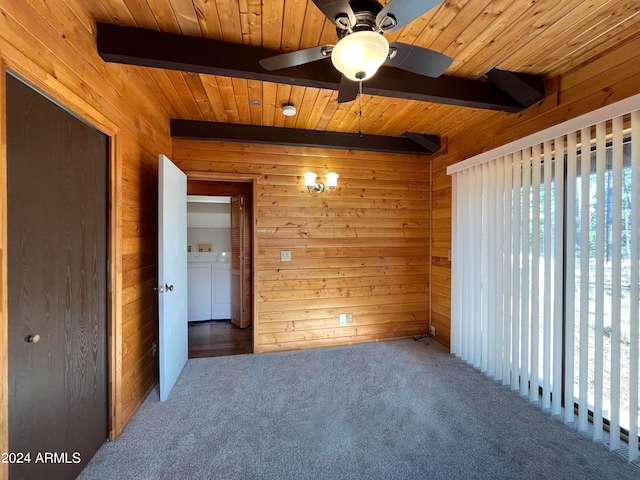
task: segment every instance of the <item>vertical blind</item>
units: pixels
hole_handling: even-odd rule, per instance
[[[578,430],[587,430],[589,420],[593,421],[593,440],[602,440],[604,423],[610,428],[610,449],[621,449],[620,431],[628,442],[628,460],[638,460],[639,388],[640,192],[640,111],[636,111],[549,139],[453,172],[452,239],[452,303],[451,352],[489,375],[569,422],[576,422]]]

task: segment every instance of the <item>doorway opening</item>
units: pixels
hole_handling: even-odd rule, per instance
[[[232,182],[189,179],[187,185],[187,222],[189,311],[188,316],[189,358],[198,358],[253,353],[253,283],[251,266],[253,255],[252,203],[253,193],[253,182]]]

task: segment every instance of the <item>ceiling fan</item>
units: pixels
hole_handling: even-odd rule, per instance
[[[301,65],[330,57],[335,68],[342,73],[338,97],[338,103],[351,101],[356,98],[362,86],[361,82],[372,77],[381,65],[386,62],[394,66],[417,74],[435,78],[443,74],[452,62],[452,58],[436,51],[400,42],[389,43],[383,34],[387,32],[392,32],[406,25],[436,6],[442,0],[392,0],[384,7],[375,0],[311,0],[336,26],[338,41],[336,45],[323,45],[277,55],[260,60],[260,65],[267,70],[272,71]]]

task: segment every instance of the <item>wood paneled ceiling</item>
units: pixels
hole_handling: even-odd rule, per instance
[[[388,40],[413,44],[441,52],[455,59],[445,75],[480,80],[494,68],[543,76],[548,79],[567,73],[622,44],[640,36],[639,0],[447,0],[398,31],[385,34]],[[362,118],[359,119],[360,101],[338,104],[336,90],[291,85],[146,67],[133,67],[144,82],[158,93],[172,118],[261,126],[272,126],[336,132],[356,133],[360,127],[363,133],[373,135],[400,136],[407,131],[444,136],[453,136],[492,116],[513,114],[480,109],[369,95],[362,95]],[[97,22],[143,28],[170,33],[267,48],[284,52],[326,44],[335,44],[337,40],[335,27],[310,0],[93,0],[86,3],[91,15]],[[281,108],[284,103],[295,104],[299,113],[293,117],[282,116]]]

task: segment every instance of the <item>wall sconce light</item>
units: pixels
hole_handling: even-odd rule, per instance
[[[306,172],[304,175],[305,182],[305,186],[307,187],[310,194],[314,192],[319,194],[325,191],[325,185],[323,182],[317,181],[317,175],[312,172]],[[334,172],[331,172],[326,174],[326,185],[329,189],[328,194],[331,194],[333,190],[337,185],[338,174]]]

